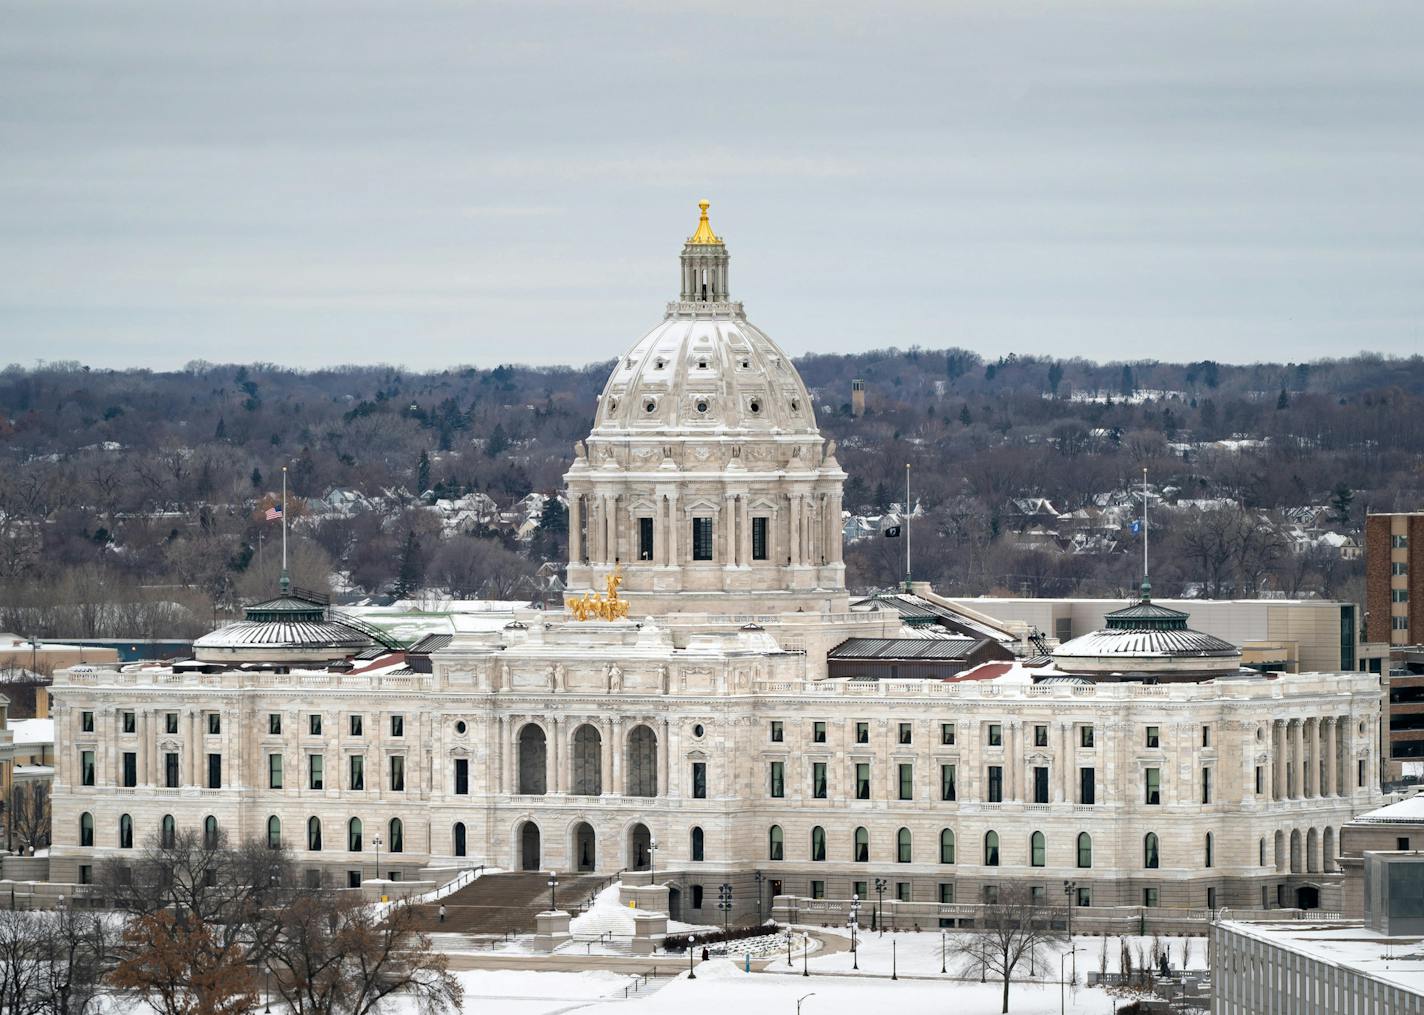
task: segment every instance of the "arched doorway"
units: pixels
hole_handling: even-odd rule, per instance
[[[1311,885],[1301,885],[1296,890],[1296,908],[1303,910],[1318,909],[1320,904],[1318,887]]]
[[[593,872],[596,868],[596,846],[594,829],[586,822],[581,822],[574,826],[573,837],[573,845],[574,867],[577,872]]]
[[[583,724],[576,730],[573,740],[573,781],[572,793],[576,795],[597,796],[602,792],[601,780],[602,750],[601,735],[597,728],[590,724]]]
[[[629,869],[636,871],[649,870],[651,861],[651,835],[647,827],[641,823],[635,823],[629,831]]]
[[[546,736],[543,729],[536,724],[530,723],[521,729],[518,739],[518,790],[519,794],[542,795],[547,792]]]
[[[541,870],[541,836],[539,827],[531,820],[522,825],[519,835],[519,847],[520,869],[526,871],[536,871]]]

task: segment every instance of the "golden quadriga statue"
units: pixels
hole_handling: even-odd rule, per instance
[[[617,568],[605,578],[606,594],[600,592],[591,596],[586,590],[581,597],[566,600],[566,607],[577,621],[602,620],[606,621],[627,618],[629,610],[628,601],[619,598],[618,589],[622,582],[621,568]]]

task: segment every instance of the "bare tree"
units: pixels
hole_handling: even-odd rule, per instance
[[[1035,898],[1029,885],[1018,880],[1000,884],[997,901],[981,907],[976,929],[958,937],[954,947],[964,973],[995,977],[1002,982],[1002,1012],[1009,1012],[1010,985],[1016,970],[1027,965],[1046,964],[1055,945],[1065,940],[1065,934],[1053,928],[1053,911]]]
[[[11,832],[14,839],[13,847],[24,853],[43,848],[50,843],[51,825],[50,792],[48,784],[38,781],[17,782],[11,789],[10,809]]]
[[[62,908],[57,911],[0,911],[0,1010],[10,1015],[85,1015],[97,1009],[103,964],[109,951],[106,927],[101,917],[95,913]]]
[[[39,1010],[39,1005],[42,943],[34,913],[29,911],[0,910],[0,1010],[10,1015],[33,1015]]]

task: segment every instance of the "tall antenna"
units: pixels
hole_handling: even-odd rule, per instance
[[[1150,533],[1148,509],[1148,489],[1147,478],[1148,470],[1144,466],[1142,487],[1143,497],[1142,517],[1143,521],[1143,579],[1141,588],[1143,602],[1150,598],[1149,562],[1149,543]]]
[[[286,594],[290,586],[290,580],[288,570],[287,539],[287,466],[282,466],[282,499],[281,512],[282,534],[282,563],[280,581],[282,595]]]
[[[904,519],[905,549],[906,553],[905,574],[905,592],[909,593],[911,589],[911,558],[910,525],[911,504],[910,495],[910,463],[905,464],[906,489]]]

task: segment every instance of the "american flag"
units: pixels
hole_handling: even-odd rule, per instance
[[[267,509],[265,513],[265,520],[270,521],[276,520],[281,518],[283,513],[281,505],[276,505]]]

